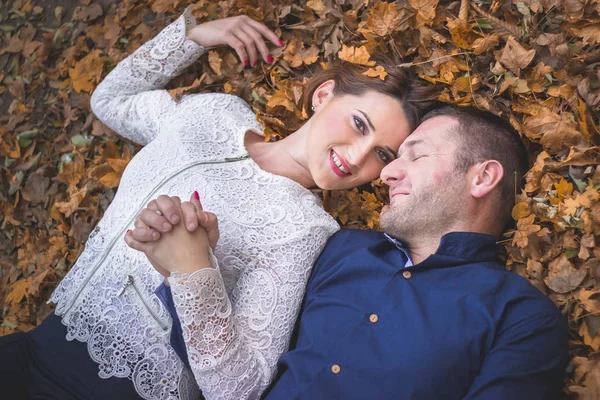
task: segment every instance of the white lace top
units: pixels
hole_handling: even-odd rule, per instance
[[[163,88],[170,79],[196,60],[205,50],[184,36],[195,23],[188,11],[117,66],[98,87],[92,97],[92,109],[99,118],[119,134],[145,146],[127,166],[114,200],[89,238],[84,251],[49,300],[57,304],[56,312],[68,329],[67,339],[87,342],[90,355],[99,365],[99,376],[128,378],[132,380],[138,393],[145,399],[198,399],[198,386],[207,399],[257,399],[275,375],[277,358],[286,350],[311,267],[327,240],[340,226],[322,209],[319,198],[292,180],[263,171],[247,155],[243,142],[245,131],[263,132],[249,106],[238,97],[221,94],[199,94],[186,96],[177,104]],[[176,195],[186,200],[197,189],[204,207],[219,216],[221,236],[213,256],[213,267],[190,274],[175,274],[169,278],[185,341],[192,372],[185,368],[169,343],[171,321],[169,313],[154,293],[162,280],[143,254],[129,248],[123,240],[124,232],[133,227],[134,218],[149,201],[161,194]]]

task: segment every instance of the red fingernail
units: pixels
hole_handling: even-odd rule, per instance
[[[267,58],[268,63],[272,63],[273,62],[273,58],[269,55]]]
[[[245,68],[246,67],[249,65],[249,61],[247,60],[245,60],[243,64],[244,64]]]
[[[193,191],[195,192],[193,193],[195,198],[199,201],[200,199],[199,193],[197,191]]]
[[[280,39],[278,43],[280,47],[286,46],[285,45],[285,43],[281,40]]]

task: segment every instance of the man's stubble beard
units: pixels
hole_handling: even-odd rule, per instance
[[[437,185],[433,184],[425,187],[418,193],[414,192],[408,195],[408,201],[402,202],[397,202],[393,205],[384,207],[381,214],[380,225],[385,232],[406,243],[434,236],[440,236],[448,232],[451,228],[461,217],[461,201],[465,188],[464,181],[457,179],[461,174],[454,172],[449,173],[446,181],[442,184]]]

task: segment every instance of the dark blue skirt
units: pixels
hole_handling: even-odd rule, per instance
[[[96,399],[111,400],[140,399],[135,390],[131,380],[123,378],[115,378],[103,379],[98,376],[98,364],[91,359],[85,343],[66,340],[67,329],[61,322],[60,318],[53,313],[45,319],[39,327],[27,333],[17,333],[0,337],[0,397],[6,399],[46,399],[67,400]]]

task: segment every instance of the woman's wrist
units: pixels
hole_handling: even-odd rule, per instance
[[[177,266],[176,270],[171,272],[172,274],[176,273],[181,274],[190,274],[198,271],[202,269],[213,268],[211,264],[210,260],[207,256],[206,258],[202,257],[202,261],[193,261],[180,264],[182,265]]]
[[[207,47],[201,42],[201,37],[199,34],[200,25],[197,25],[192,28],[186,32],[186,38],[193,41],[194,42],[198,45],[203,47]]]

